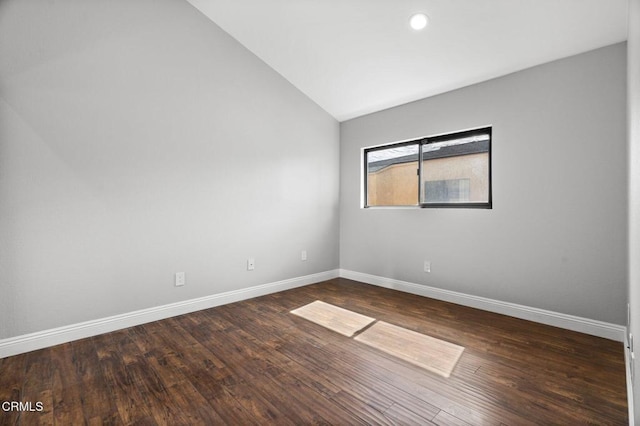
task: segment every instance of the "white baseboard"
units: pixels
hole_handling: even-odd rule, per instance
[[[109,332],[175,316],[273,293],[332,279],[339,276],[338,269],[319,273],[217,294],[136,311],[128,313],[66,326],[0,340],[0,358],[6,357]]]
[[[629,340],[628,335],[625,335],[625,339],[624,344],[626,378],[628,403],[629,425],[631,426],[635,426],[634,407],[633,380],[634,373],[631,366],[631,355],[629,345]]]
[[[340,269],[339,273],[341,277],[383,287],[475,308],[562,328],[621,342],[625,341],[626,327],[624,326],[540,309],[466,294],[408,282],[347,270]]]
[[[285,280],[217,294],[104,318],[0,340],[0,358],[27,352],[150,322],[273,293],[332,279],[338,276],[370,284],[467,306],[580,332],[621,342],[625,341],[626,327],[594,320],[461,293],[348,270],[340,269]]]

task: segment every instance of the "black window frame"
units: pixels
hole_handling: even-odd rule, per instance
[[[383,145],[364,149],[363,159],[364,163],[364,208],[386,208],[390,207],[407,208],[415,207],[422,208],[455,208],[478,209],[492,209],[493,205],[492,200],[492,126],[487,126],[481,128],[419,138],[411,140]],[[455,139],[459,139],[471,137],[481,135],[489,135],[487,151],[488,157],[487,174],[488,172],[488,198],[486,202],[438,202],[426,203],[422,201],[423,185],[423,146],[430,144]],[[411,205],[368,205],[368,154],[372,152],[411,145],[418,145],[418,155],[417,160],[418,166],[416,176],[418,180],[418,203]],[[457,155],[460,156],[467,154]]]

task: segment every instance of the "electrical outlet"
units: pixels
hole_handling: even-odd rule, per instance
[[[302,261],[306,261],[307,259],[307,252],[306,250],[302,250],[301,253],[301,259]]]
[[[177,272],[175,275],[175,285],[176,287],[180,286],[184,286],[186,283],[186,277],[185,272]]]
[[[424,272],[429,273],[431,272],[431,262],[426,260],[424,262]]]
[[[255,268],[255,259],[253,258],[249,258],[247,261],[247,270],[250,271],[254,270]]]

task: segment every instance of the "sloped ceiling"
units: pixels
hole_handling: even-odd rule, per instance
[[[345,120],[504,75],[536,65],[626,40],[627,32],[627,0],[267,0],[187,0],[195,7],[264,61],[338,120]],[[409,17],[418,11],[428,15],[430,22],[425,30],[418,32],[408,26]]]

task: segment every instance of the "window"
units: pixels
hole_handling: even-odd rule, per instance
[[[365,207],[391,206],[446,207],[475,208],[491,208],[491,127],[418,139],[411,141],[364,149],[365,173]]]

